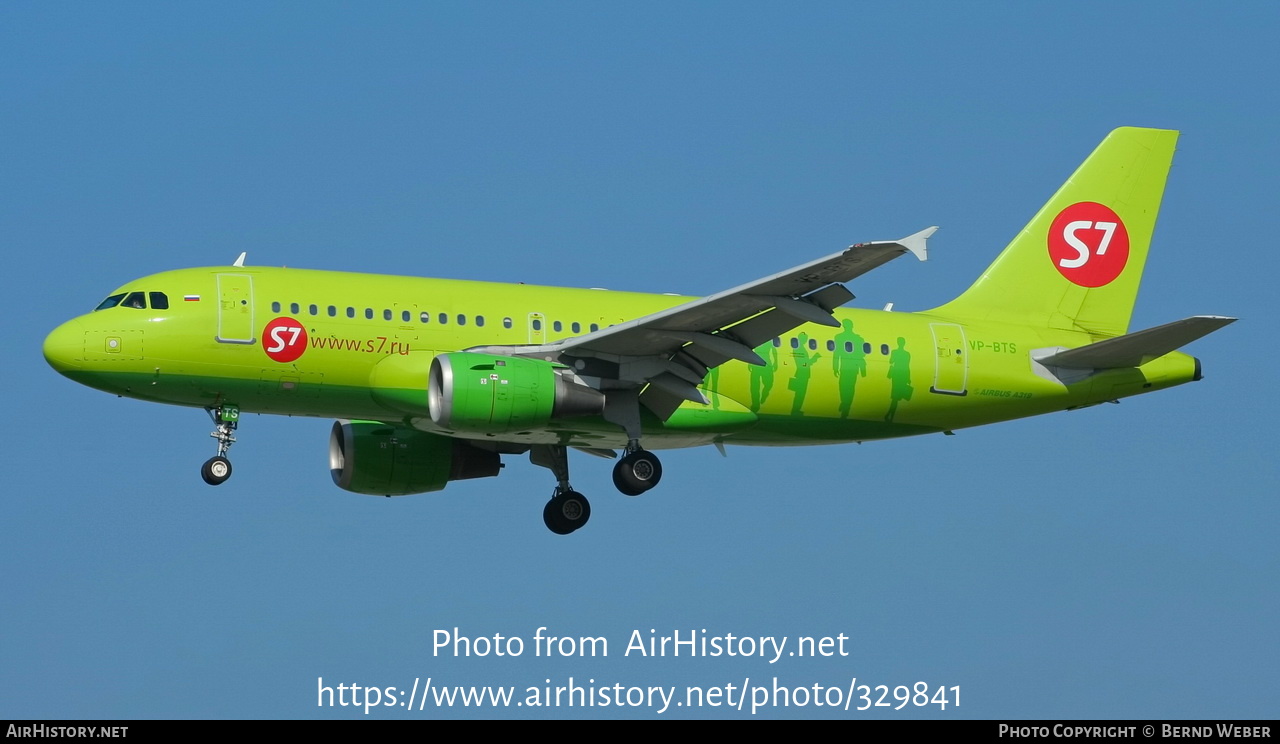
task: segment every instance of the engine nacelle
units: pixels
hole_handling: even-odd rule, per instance
[[[502,465],[498,453],[479,448],[461,440],[377,422],[335,421],[331,431],[329,451],[331,473],[336,486],[357,493],[386,496],[414,494],[442,490],[450,480],[497,476]]]
[[[504,433],[543,426],[552,419],[601,414],[605,398],[601,392],[575,381],[568,368],[539,360],[464,352],[439,354],[432,362],[428,384],[428,406],[432,422],[448,430],[484,433]]]

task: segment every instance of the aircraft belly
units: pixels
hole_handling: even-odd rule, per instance
[[[408,423],[418,430],[479,442],[510,443],[523,445],[544,444],[557,444],[576,447],[620,450],[627,444],[627,437],[619,427],[601,419],[579,419],[571,421],[558,421],[539,428],[491,434],[454,431],[442,429],[426,418],[413,418]],[[688,432],[645,429],[646,449],[670,449],[700,446],[710,444],[722,435],[717,432]]]

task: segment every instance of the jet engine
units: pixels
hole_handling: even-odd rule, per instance
[[[388,496],[421,493],[442,490],[448,481],[497,476],[501,467],[499,454],[472,445],[465,441],[378,422],[341,420],[335,422],[331,431],[329,450],[330,467],[334,483],[343,489],[357,493]]]
[[[539,360],[465,352],[439,354],[433,360],[428,379],[428,407],[432,421],[443,428],[455,431],[497,434],[543,426],[552,419],[601,414],[605,399],[601,392],[579,382],[566,367]]]

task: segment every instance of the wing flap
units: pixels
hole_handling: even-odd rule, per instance
[[[756,353],[752,347],[722,335],[695,332],[689,334],[685,340],[691,344],[693,352],[713,353],[726,359],[733,359],[757,366],[762,366],[766,364],[765,360]]]

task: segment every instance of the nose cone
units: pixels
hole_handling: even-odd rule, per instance
[[[48,364],[60,373],[65,374],[78,370],[82,367],[85,333],[84,325],[78,320],[74,319],[59,326],[48,335],[43,344],[43,354]]]

